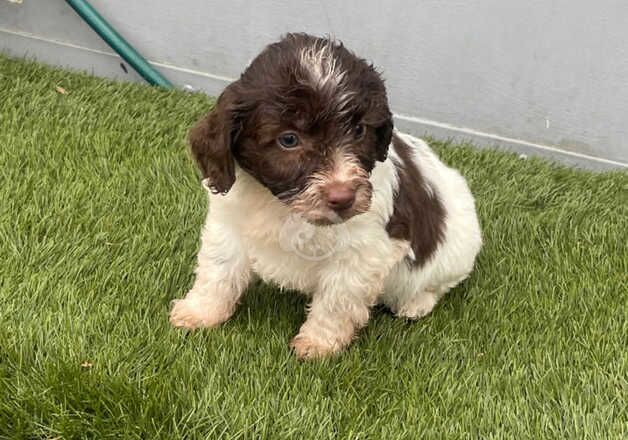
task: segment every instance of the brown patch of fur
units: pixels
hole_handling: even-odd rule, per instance
[[[421,266],[432,256],[438,245],[444,240],[444,221],[446,213],[444,208],[434,191],[431,195],[425,186],[425,181],[414,161],[410,146],[396,134],[393,138],[393,146],[400,159],[400,163],[395,163],[399,177],[399,190],[394,201],[394,210],[387,226],[387,231],[390,237],[409,241],[415,257],[410,263],[416,266]]]
[[[235,165],[232,153],[232,146],[236,136],[238,128],[233,119],[232,110],[233,96],[229,87],[220,96],[213,110],[205,117],[198,121],[190,131],[188,136],[191,152],[201,171],[203,178],[209,178],[209,187],[213,193],[226,193],[231,187],[235,181]]]

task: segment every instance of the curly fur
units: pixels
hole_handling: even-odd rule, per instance
[[[482,243],[473,197],[462,175],[443,164],[423,141],[394,132],[382,80],[372,67],[335,42],[296,33],[269,47],[252,63],[239,81],[231,85],[219,99],[217,107],[192,130],[190,141],[208,189],[210,207],[202,234],[194,285],[184,299],[174,301],[169,320],[175,327],[196,328],[218,326],[232,315],[253,274],[282,287],[301,291],[311,298],[306,321],[290,344],[299,358],[321,357],[338,352],[347,346],[369,319],[370,309],[376,302],[385,304],[400,317],[416,319],[429,314],[443,294],[469,275]],[[355,196],[349,205],[341,209],[330,204],[331,185],[340,185]],[[297,148],[287,150],[277,145],[277,136],[289,128],[303,139]]]

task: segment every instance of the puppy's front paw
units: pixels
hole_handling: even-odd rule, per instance
[[[294,337],[290,343],[290,348],[294,351],[297,358],[301,360],[322,358],[336,354],[342,350],[343,346],[336,342],[324,342],[316,338],[310,338],[307,334],[300,333]]]
[[[175,300],[172,303],[172,307],[169,318],[171,324],[175,327],[191,329],[216,327],[229,319],[233,312],[233,308],[213,304],[212,302],[202,301],[195,299],[187,299]]]

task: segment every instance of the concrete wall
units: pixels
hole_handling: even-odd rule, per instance
[[[371,60],[384,71],[398,127],[415,134],[472,139],[478,143],[551,156],[562,161],[597,168],[628,166],[628,3],[624,0],[415,0],[312,0],[290,1],[271,0],[241,1],[92,0],[92,4],[143,54],[177,85],[187,84],[215,95],[238,74],[263,46],[289,30],[334,35],[359,54]],[[12,55],[35,57],[45,62],[91,71],[95,74],[138,81],[134,72],[126,73],[120,68],[120,60],[62,0],[25,0],[19,5],[0,0],[0,49]]]

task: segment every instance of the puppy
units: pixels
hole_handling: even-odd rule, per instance
[[[191,329],[218,326],[231,317],[253,274],[287,289],[296,289],[310,296],[307,319],[290,343],[298,358],[324,357],[341,351],[368,321],[371,306],[381,302],[402,318],[417,319],[429,314],[444,293],[469,275],[482,243],[473,197],[462,175],[444,165],[424,142],[395,132],[383,80],[373,66],[346,49],[341,43],[304,34],[290,34],[263,50],[236,81],[225,88],[213,110],[190,131],[189,142],[209,195],[209,212],[202,232],[195,283],[184,299],[174,301],[169,319],[173,326]]]

